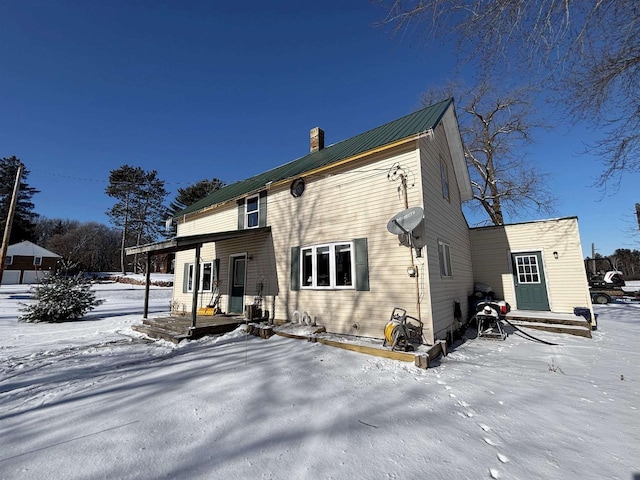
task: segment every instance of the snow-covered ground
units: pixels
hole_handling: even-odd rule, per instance
[[[422,479],[633,479],[640,471],[640,304],[620,303],[596,307],[599,326],[592,339],[534,332],[536,336],[560,345],[543,345],[513,333],[504,341],[473,339],[458,346],[434,368],[422,371],[413,365],[278,336],[265,340],[239,332],[175,345],[145,340],[129,328],[141,320],[144,287],[116,284],[97,285],[98,296],[107,301],[80,322],[48,325],[18,323],[19,302],[30,302],[27,288],[7,285],[0,287],[0,479]],[[171,288],[152,288],[150,303],[152,313],[168,310]]]

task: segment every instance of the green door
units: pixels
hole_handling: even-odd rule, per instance
[[[541,254],[538,250],[537,252],[529,252],[512,254],[513,271],[517,309],[522,310],[549,311],[549,305],[543,265]]]
[[[233,256],[231,264],[231,291],[229,309],[229,313],[243,313],[244,311],[245,274],[246,268],[246,256]]]

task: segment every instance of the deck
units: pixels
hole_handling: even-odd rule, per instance
[[[132,329],[153,338],[163,339],[174,343],[178,343],[182,340],[187,339],[194,339],[213,334],[221,334],[234,330],[240,325],[244,324],[248,321],[243,315],[218,315],[196,316],[196,326],[192,327],[191,316],[174,316],[159,317],[148,319],[143,319],[142,325],[132,325]]]

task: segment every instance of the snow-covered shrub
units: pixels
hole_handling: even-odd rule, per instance
[[[44,322],[54,323],[77,320],[82,318],[85,314],[104,302],[95,298],[95,294],[91,289],[91,284],[80,274],[73,276],[67,276],[63,274],[55,274],[44,279],[42,283],[35,288],[36,304],[26,306],[22,310],[23,314],[18,320],[31,323]]]

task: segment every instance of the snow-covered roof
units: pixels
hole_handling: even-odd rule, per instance
[[[29,241],[22,241],[22,242],[8,246],[7,251],[7,256],[28,256],[48,258],[61,258],[61,256],[35,244]]]

